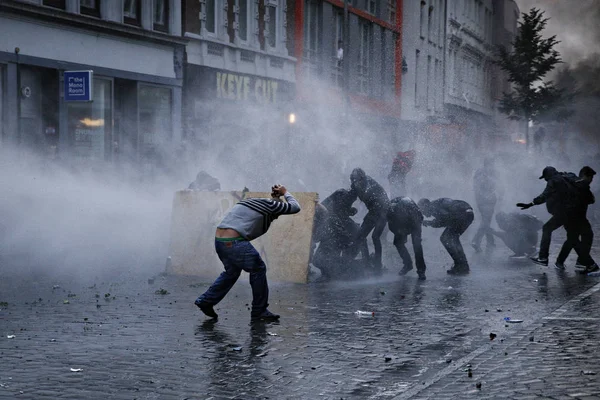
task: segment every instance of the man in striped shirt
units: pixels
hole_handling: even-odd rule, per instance
[[[281,215],[299,213],[300,206],[296,199],[282,185],[274,185],[272,189],[271,198],[254,198],[242,200],[233,207],[217,227],[215,238],[215,245],[218,256],[223,263],[225,269],[207,291],[194,302],[204,314],[215,319],[219,317],[212,307],[221,301],[233,286],[243,270],[249,273],[253,296],[251,319],[270,321],[279,319],[279,315],[273,314],[267,309],[269,292],[266,275],[266,267],[259,253],[250,242],[266,233],[272,222]],[[285,197],[286,203],[280,200],[281,195]]]

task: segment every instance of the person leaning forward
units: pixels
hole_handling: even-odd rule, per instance
[[[217,227],[215,237],[215,245],[216,251],[225,269],[205,293],[196,299],[195,304],[206,315],[215,319],[219,317],[212,308],[223,299],[236,282],[243,270],[250,274],[250,283],[253,295],[251,319],[269,321],[278,320],[280,316],[269,312],[268,307],[268,298],[269,292],[266,274],[266,266],[259,253],[250,242],[266,233],[274,220],[283,215],[298,213],[301,209],[299,204],[292,194],[288,192],[284,186],[274,185],[272,189],[271,198],[251,198],[240,201],[232,208]],[[285,198],[286,203],[280,200],[281,195]]]

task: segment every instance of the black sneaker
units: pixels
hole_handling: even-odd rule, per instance
[[[467,268],[463,267],[457,267],[455,266],[446,271],[446,272],[451,275],[466,275],[470,272],[468,266]]]
[[[280,315],[275,314],[269,311],[270,310],[265,310],[260,314],[256,315],[252,315],[251,318],[252,321],[278,321],[280,317]]]
[[[409,272],[414,268],[412,266],[408,267],[405,266],[399,271],[399,275],[402,276],[406,275]]]
[[[424,273],[418,273],[418,280],[423,281],[427,280],[426,279],[426,277]]]
[[[586,266],[582,264],[578,261],[577,261],[574,267],[577,270],[582,270],[586,269]]]
[[[600,267],[595,263],[587,267],[583,270],[583,273],[586,274],[593,272],[599,271],[600,269]]]
[[[218,314],[214,311],[213,306],[203,301],[196,300],[194,304],[202,311],[205,315],[214,319],[218,319]]]
[[[565,270],[565,266],[564,263],[555,262],[554,267],[558,270],[563,271]]]
[[[537,257],[530,257],[530,260],[539,265],[546,266],[548,266],[548,259],[544,259]]]

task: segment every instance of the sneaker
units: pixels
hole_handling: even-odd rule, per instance
[[[399,271],[399,275],[402,276],[406,275],[407,273],[413,269],[413,267],[411,266],[409,267],[405,266]]]
[[[554,267],[558,270],[563,271],[565,270],[565,266],[564,263],[555,262]]]
[[[466,275],[470,272],[468,267],[458,267],[454,266],[445,272],[449,273],[447,274],[454,275]]]
[[[202,311],[205,315],[214,319],[218,319],[218,315],[214,310],[212,305],[200,300],[196,300],[194,304]]]
[[[424,273],[418,273],[418,280],[423,281],[427,280],[426,279],[426,277]]]
[[[269,311],[270,310],[265,310],[260,314],[251,316],[251,320],[256,321],[278,321],[280,317],[280,315],[275,314]]]
[[[578,261],[577,261],[574,267],[574,268],[578,270],[582,270],[586,269],[586,266],[582,264]]]
[[[600,271],[600,267],[595,263],[585,268],[586,269],[582,272],[586,274],[598,271]]]
[[[537,257],[530,257],[530,260],[539,265],[546,266],[548,266],[548,259],[544,259]]]

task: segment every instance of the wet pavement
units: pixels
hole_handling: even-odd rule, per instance
[[[193,277],[159,276],[149,284],[148,276],[122,274],[110,280],[65,278],[53,273],[31,275],[15,272],[4,276],[0,286],[0,306],[0,398],[47,399],[297,399],[510,398],[599,398],[600,388],[598,381],[600,357],[593,351],[600,337],[597,284],[600,279],[578,275],[571,269],[564,273],[522,261],[508,261],[508,252],[499,247],[491,258],[471,255],[472,274],[464,277],[449,277],[442,262],[428,262],[427,282],[418,281],[414,272],[404,277],[397,276],[398,265],[391,266],[388,276],[363,282],[327,282],[305,285],[271,284],[271,310],[282,315],[280,323],[250,323],[250,289],[245,274],[216,310],[221,315],[217,323],[206,319],[192,303],[209,283]],[[374,317],[357,317],[354,311],[374,311]],[[516,324],[505,323],[505,317],[524,321]],[[472,377],[465,371],[471,364]]]

